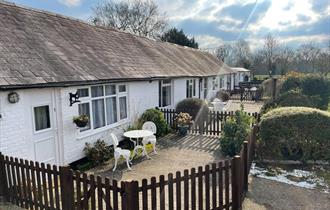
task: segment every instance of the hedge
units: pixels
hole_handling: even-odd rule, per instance
[[[157,128],[157,132],[156,135],[157,137],[166,135],[170,131],[169,126],[168,126],[163,114],[160,110],[156,109],[147,109],[142,115],[139,120],[138,124],[142,126],[142,124],[148,121],[154,122]]]
[[[262,116],[260,124],[260,129],[261,145],[260,145],[263,154],[269,157],[277,159],[289,159],[305,161],[308,160],[326,160],[330,161],[330,113],[328,112],[312,108],[302,107],[284,107],[271,110]]]
[[[204,100],[196,98],[186,98],[188,99],[184,99],[177,104],[176,106],[176,110],[178,113],[181,112],[186,112],[190,114],[194,120],[198,114],[205,115],[207,115],[209,110],[208,106]]]

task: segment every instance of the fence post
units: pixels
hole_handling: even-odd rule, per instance
[[[240,202],[241,200],[240,196],[241,192],[240,187],[240,167],[241,157],[237,155],[232,159],[231,167],[232,171],[232,210],[240,210],[241,206]]]
[[[74,203],[74,189],[73,178],[73,174],[70,168],[71,167],[65,166],[67,167],[60,167],[60,183],[61,193],[62,209],[65,210],[70,210],[75,208]]]
[[[5,202],[9,201],[8,196],[9,196],[8,189],[7,178],[5,169],[4,156],[0,151],[0,202]]]
[[[123,196],[124,196],[123,202],[126,202],[126,209],[122,209],[125,210],[134,210],[139,209],[139,202],[138,185],[138,181],[132,181],[130,182],[124,182],[124,192]]]
[[[272,99],[274,100],[276,97],[276,88],[277,80],[278,79],[274,78],[271,80],[273,81],[272,84]]]
[[[244,161],[243,160],[244,166],[244,179],[243,188],[246,193],[248,190],[248,169],[249,165],[248,154],[248,141],[244,141],[243,144],[243,152],[244,150],[243,154],[244,156],[242,157]]]

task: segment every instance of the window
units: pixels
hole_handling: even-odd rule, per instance
[[[186,96],[187,98],[191,98],[196,96],[196,80],[194,79],[189,79],[188,81],[187,79],[186,86]]]
[[[220,88],[224,88],[225,84],[224,86],[224,76],[220,76],[219,78],[220,82]]]
[[[83,88],[85,89],[78,89],[77,93],[78,93],[79,98],[82,98],[90,96],[89,95],[89,89],[87,88]]]
[[[208,98],[207,97],[208,91],[208,78],[204,78],[204,87],[203,85],[204,93],[204,99]]]
[[[159,82],[159,106],[161,107],[165,107],[171,105],[171,80],[162,80],[160,81]]]
[[[128,118],[127,103],[127,89],[126,85],[120,84],[121,85],[110,84],[108,85],[104,85],[92,86],[90,89],[91,97],[88,97],[89,94],[85,98],[81,98],[81,102],[78,106],[79,115],[85,115],[89,116],[90,120],[89,125],[79,131],[84,131],[92,129],[96,129],[114,124]],[[88,90],[78,89],[78,93],[83,92],[89,92],[89,88],[84,88]]]
[[[50,128],[51,127],[50,123],[50,119],[49,106],[47,105],[45,106],[34,107],[34,115],[35,127],[35,131],[39,131]]]
[[[89,117],[90,120],[90,108],[89,103],[82,103],[78,105],[78,110],[80,115],[85,115]],[[89,130],[91,125],[91,122],[89,121],[86,127],[82,128],[80,128],[80,131]]]
[[[212,90],[216,90],[218,88],[218,84],[217,77],[213,77],[212,80]]]

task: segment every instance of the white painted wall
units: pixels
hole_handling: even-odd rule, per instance
[[[15,104],[10,104],[7,99],[8,92],[0,92],[0,112],[2,116],[0,120],[0,151],[5,154],[22,158],[33,159],[31,152],[32,127],[31,112],[27,112],[27,109],[32,110],[32,104],[38,101],[38,97],[42,101],[44,94],[48,94],[54,90],[54,107],[57,111],[54,115],[54,120],[57,124],[56,129],[56,143],[58,164],[62,165],[70,163],[84,157],[83,149],[86,142],[92,143],[100,138],[104,138],[110,143],[110,139],[107,134],[112,131],[120,138],[125,128],[130,124],[140,117],[141,114],[147,109],[157,107],[159,102],[159,90],[158,81],[143,81],[141,82],[130,82],[126,83],[128,90],[128,120],[121,122],[110,126],[84,132],[80,132],[72,121],[74,116],[78,115],[78,105],[77,103],[72,106],[69,103],[69,93],[75,93],[80,87],[71,87],[51,89],[50,88],[38,89],[28,89],[16,91],[20,96],[20,101]],[[180,101],[186,98],[186,82],[187,78],[172,79],[172,109]],[[199,78],[196,78],[196,97],[199,97]],[[212,76],[208,80],[208,90],[212,90]],[[209,99],[219,90],[218,89],[210,92]]]

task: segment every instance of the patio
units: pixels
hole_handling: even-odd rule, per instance
[[[169,173],[173,173],[194,167],[203,166],[223,159],[223,158],[220,152],[219,138],[214,136],[205,136],[188,134],[187,136],[181,137],[174,133],[170,133],[164,137],[157,139],[157,154],[149,153],[151,159],[142,156],[134,159],[131,171],[127,169],[126,165],[122,160],[114,173],[112,170],[114,164],[114,160],[111,160],[104,165],[87,171],[88,174],[99,175],[103,177],[107,177],[110,179],[115,179],[119,181],[124,181],[135,180],[139,181],[145,178],[149,178],[153,176],[166,175]]]

